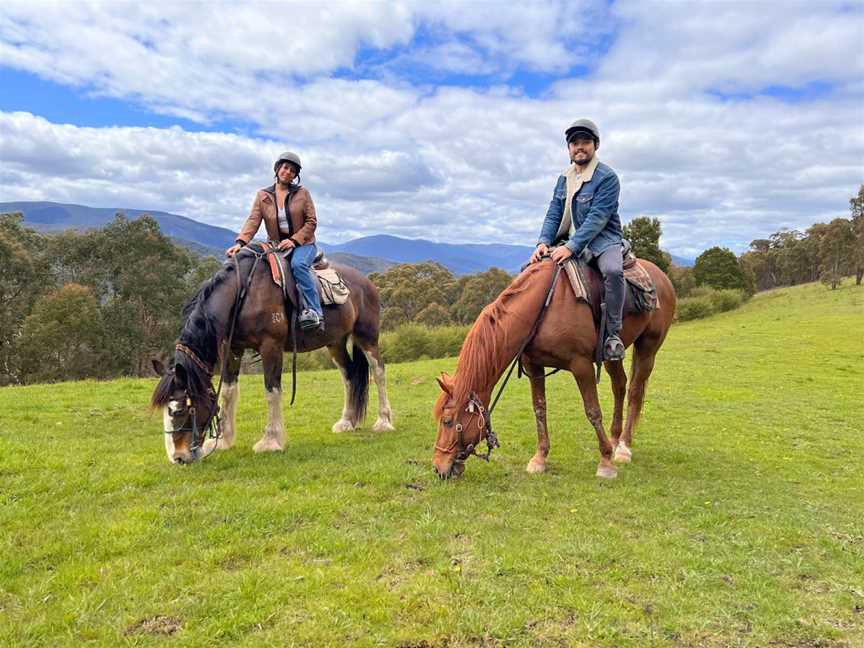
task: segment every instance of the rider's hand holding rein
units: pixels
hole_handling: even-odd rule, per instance
[[[288,238],[283,240],[278,244],[277,249],[283,251],[290,250],[295,247],[295,243],[292,239]]]
[[[238,242],[226,250],[225,256],[229,258],[233,257],[242,247]]]
[[[561,264],[568,260],[572,255],[573,257],[573,253],[566,245],[561,245],[554,250],[551,255],[552,260],[557,264]]]
[[[539,243],[529,259],[529,265],[540,261],[542,257],[549,253],[549,249],[547,245],[543,243]]]

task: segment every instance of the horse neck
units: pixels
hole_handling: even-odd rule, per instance
[[[219,346],[223,338],[227,337],[236,293],[235,281],[227,280],[216,285],[209,291],[201,295],[189,313],[184,323],[178,340],[193,349],[206,362],[215,368],[218,360]]]
[[[471,392],[476,392],[482,402],[488,406],[493,388],[530,334],[542,308],[551,280],[551,270],[544,264],[532,273],[520,275],[511,284],[494,302],[483,309],[463,343],[454,377],[454,394],[459,401],[466,400]]]

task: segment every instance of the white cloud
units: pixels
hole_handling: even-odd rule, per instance
[[[203,5],[57,4],[51,10],[6,2],[0,10],[0,62],[56,81],[137,102],[157,111],[216,123],[227,114],[255,125],[255,136],[147,128],[89,128],[53,123],[29,113],[0,113],[0,200],[39,199],[170,211],[237,229],[257,188],[270,181],[272,156],[288,147],[304,159],[303,178],[319,206],[321,239],[335,241],[380,232],[444,240],[534,243],[556,178],[566,163],[562,130],[576,116],[593,116],[602,129],[601,157],[622,177],[621,217],[656,216],[665,224],[663,244],[677,253],[693,254],[718,243],[737,250],[783,226],[802,227],[848,213],[848,199],[864,179],[864,98],[861,11],[839,11],[827,4],[698,5],[626,3],[540,4],[512,8],[504,4],[349,3],[330,6],[279,3],[228,5],[202,12]],[[507,85],[508,74],[521,67],[560,75],[571,65],[596,65],[591,76],[561,80],[538,98]],[[490,74],[498,85],[482,89],[411,83],[410,68],[419,62],[443,72]],[[816,82],[826,88],[818,98],[790,102],[761,95],[767,87],[806,87]],[[353,66],[360,48],[374,48],[382,55],[381,64],[363,63],[364,80],[337,78],[331,72]],[[595,46],[616,29],[608,54]]]

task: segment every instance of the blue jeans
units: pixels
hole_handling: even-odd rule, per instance
[[[315,283],[317,279],[312,275],[311,264],[317,252],[317,248],[313,243],[294,248],[291,258],[291,264],[292,272],[300,292],[301,299],[304,304],[301,308],[308,308],[315,311],[319,317],[323,317],[322,307],[320,301],[320,297]]]

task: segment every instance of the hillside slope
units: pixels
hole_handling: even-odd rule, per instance
[[[547,379],[551,444],[549,472],[531,476],[523,470],[537,445],[528,380],[511,380],[492,421],[502,444],[488,464],[471,459],[461,481],[441,483],[430,469],[438,372],[454,370],[455,358],[390,365],[388,376],[397,432],[333,434],[329,428],[341,412],[342,386],[336,370],[302,373],[295,408],[284,407],[288,443],[284,453],[261,456],[251,452],[267,418],[261,376],[241,376],[237,446],[190,467],[168,466],[162,446],[161,416],[145,409],[156,378],[0,389],[0,584],[0,645],[155,642],[172,633],[184,644],[209,644],[214,636],[247,644],[380,645],[788,646],[864,646],[864,501],[861,474],[864,290],[848,284],[834,293],[816,284],[759,294],[739,310],[675,326],[659,354],[631,463],[611,482],[596,481],[597,443],[572,378],[562,372]],[[607,421],[610,414],[609,380],[599,385]]]

